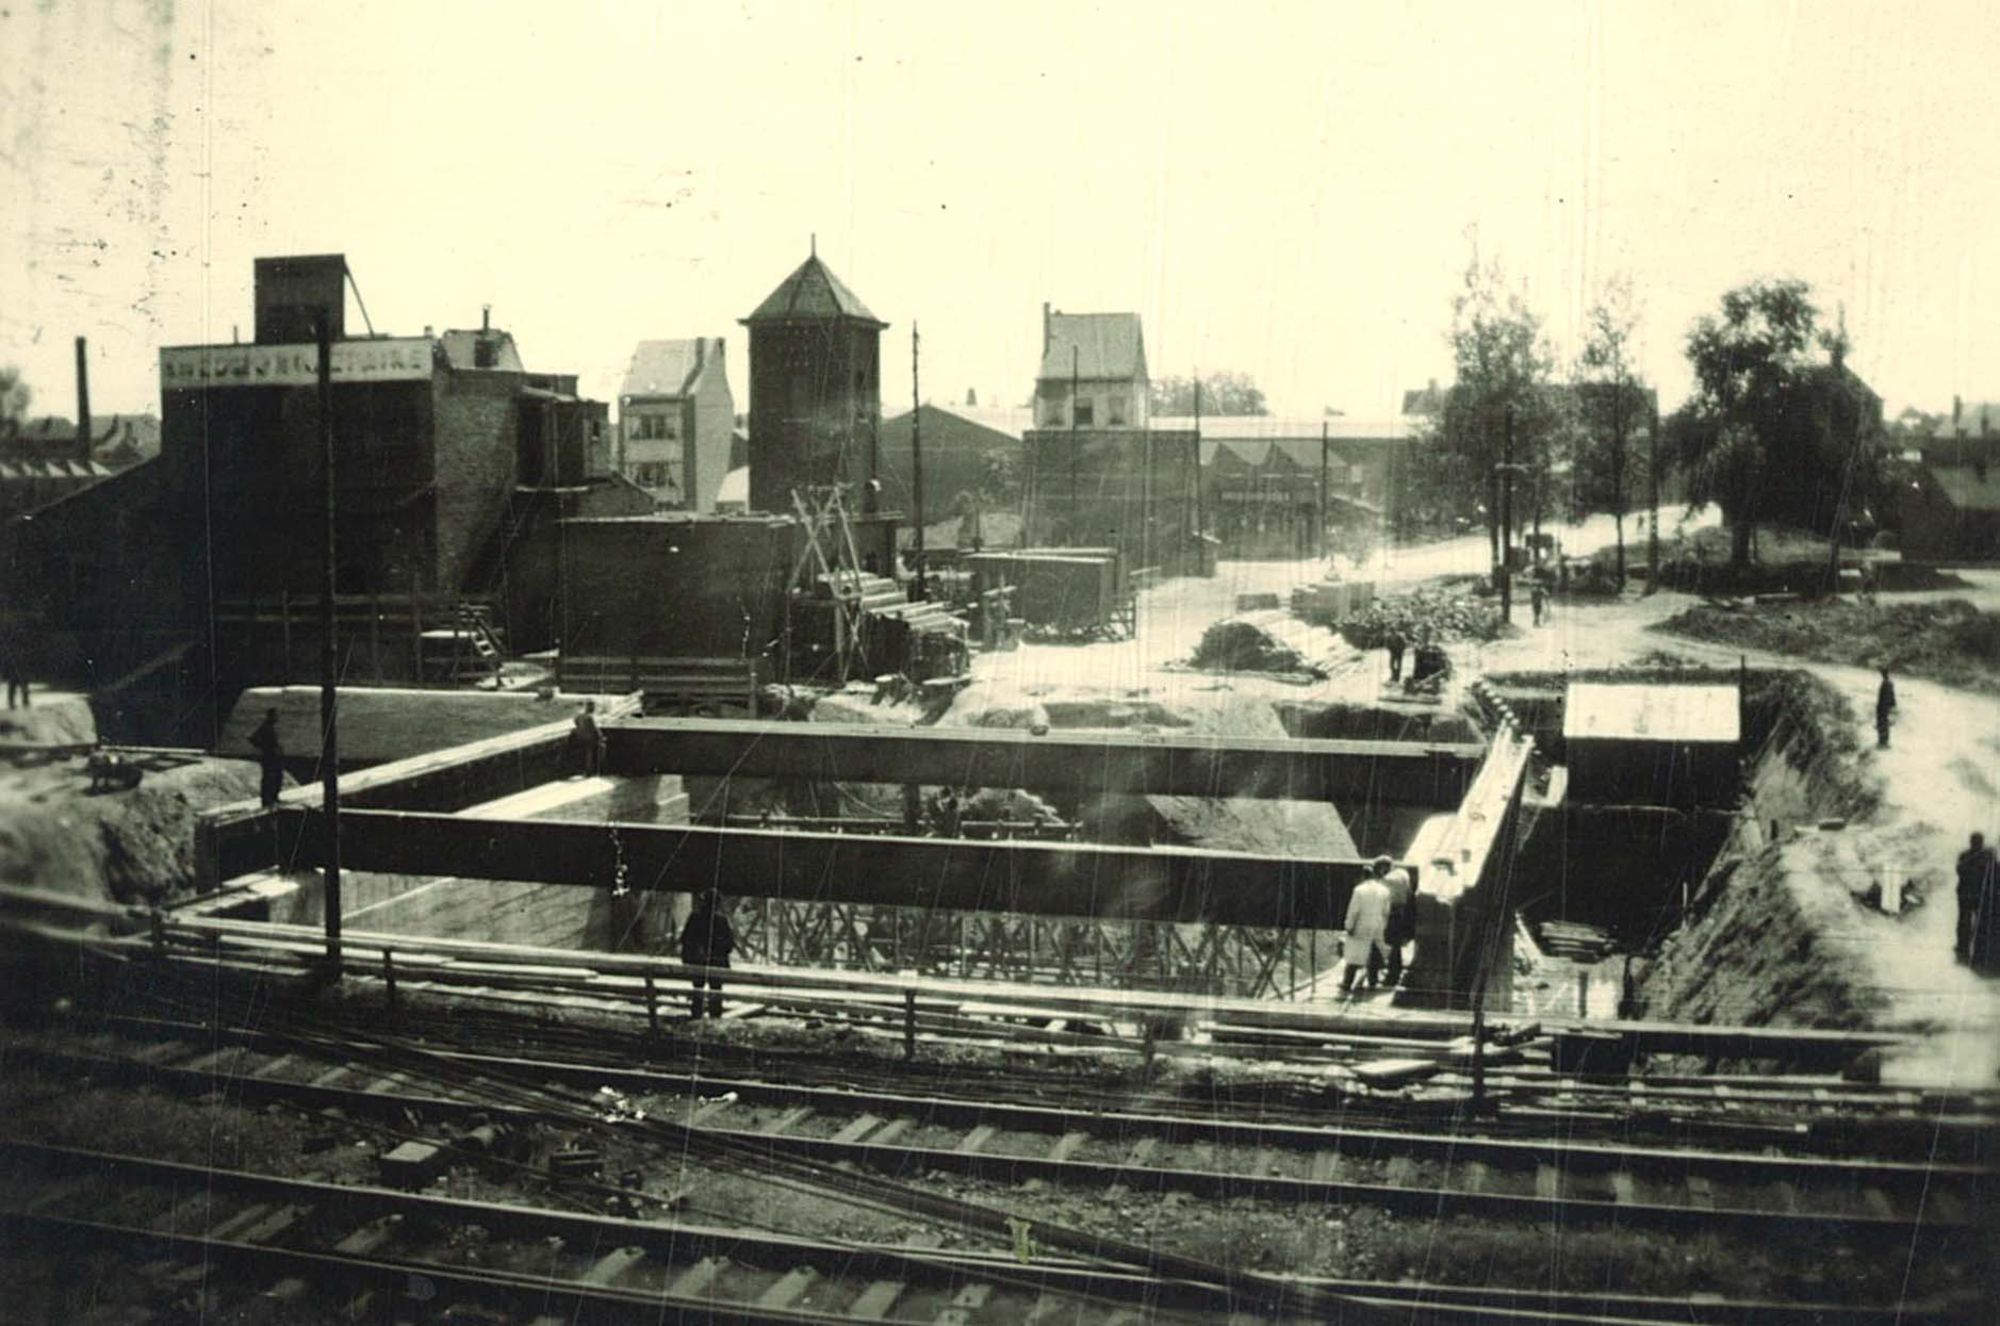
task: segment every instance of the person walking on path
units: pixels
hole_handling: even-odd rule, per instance
[[[1385,933],[1386,961],[1385,984],[1394,989],[1401,980],[1404,964],[1404,946],[1415,939],[1415,904],[1413,883],[1407,869],[1388,866],[1386,857],[1377,859],[1374,868],[1390,893],[1390,910]]]
[[[711,969],[708,974],[691,976],[691,1018],[698,1019],[703,1016],[703,989],[708,989],[707,1016],[720,1017],[723,1011],[722,982],[712,969],[727,969],[735,944],[733,931],[727,918],[722,912],[719,892],[710,887],[697,895],[691,912],[680,934],[681,959],[686,965]]]
[[[1971,833],[1969,848],[1958,856],[1956,864],[1956,884],[1957,918],[1955,956],[1962,963],[1973,964],[1980,929],[1992,929],[1990,913],[2000,901],[2000,896],[1996,896],[1996,856],[1994,850],[1986,845],[1982,833]],[[1982,954],[1990,962],[1993,954]]]
[[[1532,583],[1530,593],[1533,623],[1537,628],[1543,625],[1546,617],[1548,601],[1547,588],[1541,579],[1537,578]]]
[[[1896,691],[1886,666],[1880,669],[1881,678],[1876,701],[1876,724],[1878,735],[1878,748],[1887,749],[1890,744],[1889,734],[1892,714],[1897,708]]]
[[[1391,908],[1391,892],[1381,877],[1392,864],[1387,857],[1378,857],[1372,868],[1375,872],[1358,884],[1351,896],[1345,920],[1343,995],[1351,994],[1357,981],[1365,972],[1369,989],[1377,986],[1383,944],[1386,938]]]
[[[582,710],[576,714],[571,738],[575,761],[585,777],[597,777],[602,770],[605,740],[596,720],[594,700],[586,700]]]
[[[248,737],[249,743],[257,750],[261,773],[260,796],[262,806],[268,809],[276,805],[283,786],[283,751],[277,731],[278,711],[274,708],[268,708],[262,721]]]
[[[30,685],[21,662],[18,650],[11,641],[0,641],[0,671],[4,671],[8,710],[16,709],[18,698],[19,707],[32,708]]]
[[[1404,655],[1407,645],[1405,638],[1400,632],[1393,632],[1387,638],[1386,643],[1389,665],[1389,680],[1393,682],[1401,680]]]

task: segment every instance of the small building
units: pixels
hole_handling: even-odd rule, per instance
[[[930,524],[963,515],[961,497],[987,509],[1017,502],[1024,434],[1034,425],[1032,410],[934,405],[927,402],[918,409],[882,421],[882,478],[885,502],[915,519],[919,511]],[[914,490],[914,433],[922,447],[923,489],[921,505]]]
[[[1150,386],[1140,318],[1136,313],[1065,314],[1043,305],[1044,344],[1035,391],[1034,424],[1042,429],[1144,429],[1148,427]]]
[[[634,351],[619,398],[619,470],[663,509],[707,513],[714,510],[725,475],[730,467],[735,407],[726,367],[723,338],[641,341]]]
[[[1742,723],[1740,687],[1732,685],[1621,684],[1572,682],[1566,692],[1563,727],[1571,797],[1588,804],[1680,807],[1723,807],[1733,804],[1737,796]]]
[[[1900,548],[1905,560],[1933,562],[2000,562],[2000,435],[1988,432],[1986,405],[1976,408],[1980,431],[1969,435],[1959,427],[1922,445],[1914,476],[1900,494]]]

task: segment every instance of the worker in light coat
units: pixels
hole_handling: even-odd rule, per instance
[[[1358,884],[1351,895],[1345,922],[1343,993],[1351,993],[1357,981],[1365,972],[1370,989],[1378,984],[1379,965],[1384,955],[1392,906],[1392,894],[1381,877],[1392,863],[1385,857],[1377,859],[1376,868],[1380,873],[1372,875]]]

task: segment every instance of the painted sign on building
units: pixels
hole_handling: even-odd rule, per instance
[[[240,386],[281,386],[310,385],[317,381],[317,348],[313,345],[242,344],[223,346],[168,347],[160,350],[160,379],[163,390]],[[335,383],[428,380],[433,372],[433,341],[426,337],[340,341],[331,346],[331,377]]]

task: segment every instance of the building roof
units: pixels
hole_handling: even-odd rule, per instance
[[[1199,430],[1204,441],[1273,441],[1309,443],[1316,449],[1323,434],[1329,441],[1404,441],[1422,434],[1423,424],[1409,419],[1370,420],[1336,416],[1321,418],[1284,418],[1268,416],[1203,416],[1199,419]],[[1197,421],[1192,417],[1154,417],[1150,424],[1157,431],[1194,431]]]
[[[1651,685],[1571,682],[1566,693],[1563,734],[1566,740],[1586,739],[1700,743],[1735,743],[1741,736],[1739,692],[1735,685]]]
[[[763,322],[818,321],[844,318],[871,324],[878,328],[889,325],[876,317],[826,266],[814,253],[786,278],[743,322],[748,325]]]
[[[1037,381],[1065,381],[1073,378],[1097,380],[1126,380],[1146,377],[1141,321],[1137,313],[1068,314],[1051,311],[1047,319],[1045,350]]]
[[[524,365],[511,334],[503,331],[454,330],[443,331],[438,338],[448,365],[454,370],[524,372]],[[481,369],[476,363],[475,346],[482,336],[495,338],[500,348],[493,365]]]
[[[1928,472],[1947,501],[1959,510],[1992,512],[2000,511],[2000,465],[1932,465]]]
[[[921,406],[926,417],[947,416],[993,434],[992,442],[1020,442],[1026,432],[1036,427],[1033,410],[1028,408],[988,407],[971,407],[955,405],[941,405],[927,401]],[[899,436],[907,432],[910,411],[882,420],[881,426],[886,436],[892,429]]]
[[[693,392],[699,377],[709,364],[720,361],[723,352],[721,337],[665,340],[645,340],[638,343],[629,364],[621,390],[621,396],[683,396]]]
[[[1435,415],[1441,413],[1449,391],[1449,387],[1441,387],[1434,378],[1423,388],[1405,390],[1400,413],[1406,415]]]

